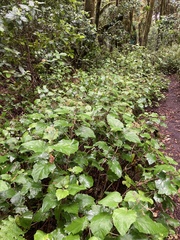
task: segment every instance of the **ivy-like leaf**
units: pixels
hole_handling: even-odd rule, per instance
[[[81,191],[86,189],[86,187],[84,185],[70,184],[68,190],[69,190],[69,194],[74,196],[75,194]]]
[[[64,189],[57,189],[56,192],[56,196],[58,200],[58,201],[65,198],[69,195],[69,191]]]
[[[79,182],[87,188],[89,188],[93,186],[93,178],[90,176],[83,174],[79,176]]]
[[[118,161],[113,159],[111,160],[109,160],[108,163],[110,170],[119,178],[121,178],[122,174],[122,169]]]
[[[0,163],[6,163],[4,162],[8,161],[8,155],[3,155],[5,156],[0,156]]]
[[[173,195],[177,193],[177,191],[176,187],[172,184],[170,179],[168,178],[167,177],[164,181],[164,179],[160,179],[155,181],[156,188],[158,189],[158,193],[161,194],[169,195]]]
[[[48,236],[49,235],[40,230],[37,230],[34,236],[34,240],[45,240],[49,239]]]
[[[64,236],[63,240],[80,240],[80,236],[78,235],[69,235],[65,237]]]
[[[57,151],[65,154],[69,156],[77,151],[79,146],[79,142],[75,140],[69,140],[61,139],[63,140],[59,141],[60,142],[52,146],[53,149]]]
[[[110,114],[108,114],[107,117],[107,121],[110,126],[111,130],[115,132],[120,131],[122,131],[123,127],[124,127],[123,123],[112,115]]]
[[[154,221],[147,215],[143,215],[143,216],[137,218],[136,223],[135,221],[134,226],[139,232],[149,234],[155,235],[159,235],[159,236],[163,237],[162,239],[168,235],[168,229],[160,223],[158,223]]]
[[[100,238],[96,237],[92,236],[94,237],[89,238],[89,240],[102,240]]]
[[[80,232],[84,230],[88,225],[88,221],[86,217],[81,217],[83,218],[78,218],[74,220],[71,224],[66,227],[65,230],[72,233],[73,234],[79,233]]]
[[[136,143],[140,143],[141,142],[140,139],[135,131],[125,131],[124,134],[124,138],[130,142]]]
[[[131,191],[127,192],[125,197],[124,200],[126,202],[135,202],[139,203],[140,201],[144,202],[148,202],[152,204],[153,204],[153,200],[152,199],[145,196],[144,193],[145,192],[140,191],[138,192],[134,191]]]
[[[52,209],[56,207],[58,203],[56,198],[54,194],[48,193],[44,198],[43,200],[42,207],[41,209],[43,213],[49,211],[49,209]]]
[[[149,164],[150,165],[154,163],[155,161],[156,163],[156,159],[157,159],[155,154],[153,153],[148,153],[145,155],[147,160]]]
[[[48,234],[47,234],[40,230],[37,230],[34,236],[34,240],[52,240],[56,239],[60,240],[64,239],[64,236],[59,229],[57,229],[52,232]]]
[[[57,139],[58,135],[59,137],[58,131],[52,126],[50,126],[46,128],[44,134],[43,139],[48,139],[50,141]]]
[[[77,166],[76,166],[72,168],[67,169],[69,170],[69,171],[74,173],[77,174],[81,173],[83,170],[81,167]]]
[[[78,203],[68,203],[70,204],[65,204],[61,205],[63,209],[63,211],[64,211],[68,213],[72,213],[76,215],[78,215],[79,207]]]
[[[104,239],[107,234],[109,233],[113,225],[112,224],[112,220],[111,222],[112,218],[111,215],[108,213],[101,213],[93,217],[90,224],[90,228],[92,232],[95,237],[99,237],[100,239]]]
[[[76,199],[79,201],[79,204],[82,209],[92,206],[94,203],[94,198],[86,194],[77,194],[75,198]]]
[[[0,180],[0,192],[8,190],[10,187],[10,185],[6,182],[2,180]]]
[[[112,216],[114,225],[118,231],[123,237],[129,229],[132,224],[136,221],[137,215],[135,211],[133,210],[129,210],[125,208],[118,208],[120,209],[115,209]]]
[[[16,221],[15,219],[9,216],[8,219],[2,220],[2,221],[0,225],[0,239],[4,240],[5,239],[10,240],[14,240],[16,239],[21,240],[25,240],[25,238],[23,237],[25,233],[22,229],[17,226]]]
[[[95,138],[96,137],[93,130],[91,128],[84,126],[82,126],[78,128],[75,132],[77,136],[81,136],[83,138]]]
[[[108,193],[108,195],[97,203],[104,205],[102,206],[106,206],[112,208],[116,208],[118,205],[122,200],[122,198],[119,192],[113,191],[115,192]]]
[[[162,164],[160,165],[156,165],[154,168],[154,174],[156,175],[161,172],[175,172],[176,171],[175,167],[174,167],[171,165]]]
[[[31,140],[33,141],[26,142],[22,144],[21,143],[21,147],[23,147],[21,151],[21,152],[30,151],[34,151],[36,153],[42,153],[47,151],[47,146],[46,142],[45,142],[41,140]]]
[[[50,163],[45,161],[42,161],[37,163],[33,166],[32,175],[32,176],[35,182],[36,182],[43,179],[48,177],[51,172],[53,172],[56,167],[55,164]]]

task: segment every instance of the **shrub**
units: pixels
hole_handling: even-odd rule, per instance
[[[160,99],[162,86],[161,77],[155,74],[153,66],[149,63],[145,64],[145,57],[139,49],[126,57],[119,54],[113,59],[106,59],[103,69],[93,69],[93,73],[79,71],[73,76],[76,81],[62,82],[60,89],[38,88],[39,98],[35,100],[30,113],[21,117],[19,121],[12,121],[6,129],[1,129],[1,136],[0,140],[2,156],[0,158],[0,169],[1,173],[0,188],[1,201],[0,205],[3,219],[2,224],[3,233],[7,231],[6,226],[13,225],[20,237],[34,235],[35,240],[46,238],[53,239],[125,239],[129,238],[138,239],[165,239],[178,226],[178,222],[168,214],[175,208],[172,196],[176,194],[179,187],[179,173],[175,168],[176,162],[171,158],[164,155],[160,150],[162,145],[155,136],[156,125],[161,124],[158,114],[144,112],[144,107],[151,105],[152,98]],[[134,114],[134,109],[141,109],[141,114]],[[135,61],[139,55],[139,62]]]
[[[163,73],[168,74],[173,74],[175,73],[180,74],[179,70],[180,68],[180,52],[179,45],[175,44],[171,47],[165,47],[161,48],[158,52],[159,60],[159,68]]]

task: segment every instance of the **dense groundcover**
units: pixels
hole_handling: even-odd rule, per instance
[[[0,158],[1,168],[1,214],[4,218],[1,223],[0,239],[34,239],[54,239],[165,239],[169,234],[173,234],[173,229],[178,226],[178,221],[170,217],[174,204],[172,198],[177,192],[179,185],[179,174],[174,167],[177,163],[171,158],[166,156],[159,150],[163,148],[156,135],[157,128],[162,122],[156,113],[146,113],[144,109],[162,97],[161,91],[167,88],[167,80],[161,75],[157,73],[151,63],[149,55],[138,48],[125,56],[116,52],[115,60],[107,58],[101,68],[95,69],[90,73],[78,71],[70,80],[59,82],[59,88],[49,89],[45,86],[37,89],[39,97],[30,108],[30,114],[25,114],[17,120],[11,121],[8,127],[1,129],[1,150],[3,154]]]
[[[163,153],[164,146],[157,133],[160,126],[164,126],[164,118],[155,113],[151,113],[146,110],[155,105],[164,97],[163,92],[168,88],[168,80],[162,73],[179,72],[179,49],[177,44],[153,52],[144,47],[130,44],[124,30],[118,33],[122,39],[111,38],[110,32],[107,37],[111,43],[116,39],[116,45],[109,51],[106,45],[100,46],[97,32],[84,11],[82,2],[73,0],[63,1],[45,1],[12,1],[8,5],[2,0],[0,14],[1,60],[0,67],[0,90],[1,94],[0,105],[1,111],[0,124],[0,239],[17,240],[25,239],[44,240],[125,240],[166,239],[173,236],[180,223],[171,216],[175,205],[173,198],[177,195],[180,184],[180,175],[176,168],[177,162]],[[125,4],[124,11],[128,11],[128,5]]]

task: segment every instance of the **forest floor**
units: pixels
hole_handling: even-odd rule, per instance
[[[159,130],[159,134],[165,146],[164,152],[178,162],[177,169],[177,170],[180,169],[180,81],[176,75],[171,75],[170,77],[169,75],[170,83],[168,90],[165,95],[165,99],[161,101],[158,107],[156,108],[151,109],[151,111],[156,112],[161,116],[165,116],[166,118],[165,122],[167,126],[167,128],[161,127]],[[180,220],[180,197],[175,197],[174,199],[175,203],[175,207],[174,216],[175,218]],[[169,239],[180,239],[180,226],[177,230],[177,235]]]
[[[178,171],[180,168],[180,78],[179,80],[177,75],[171,75],[170,77],[169,75],[170,83],[168,90],[165,94],[165,98],[160,102],[158,107],[154,107],[149,111],[158,113],[161,116],[165,116],[166,119],[165,122],[167,126],[166,128],[162,127],[159,130],[159,135],[161,139],[165,146],[163,150],[166,154],[178,162],[177,169]],[[174,215],[173,217],[180,220],[180,197],[176,196],[175,198],[174,196],[175,208]],[[168,238],[170,240],[179,240],[180,238],[180,227],[179,227],[175,236]],[[0,100],[0,104],[1,106],[1,102]],[[1,88],[0,91],[1,93]],[[180,194],[180,189],[179,192]]]

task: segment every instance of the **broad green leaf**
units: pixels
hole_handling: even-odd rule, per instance
[[[84,230],[88,225],[88,221],[86,217],[81,217],[83,218],[78,218],[74,220],[71,224],[66,227],[65,230],[72,233],[73,234],[79,233],[80,232]]]
[[[50,141],[57,139],[57,138],[59,135],[58,131],[52,126],[50,126],[45,129],[43,139],[46,139]]]
[[[24,200],[24,196],[21,194],[22,193],[18,191],[14,196],[13,194],[13,196],[10,201],[11,201],[12,204],[16,206],[20,206]]]
[[[70,176],[68,175],[64,176],[61,176],[55,179],[53,183],[57,188],[67,188],[69,185],[70,180]]]
[[[148,153],[145,155],[147,160],[149,164],[150,165],[154,163],[154,161],[155,163],[157,159],[155,154],[153,153]]]
[[[93,205],[94,203],[94,198],[86,194],[77,194],[75,198],[76,199],[79,201],[80,207],[82,209],[87,208]]]
[[[102,213],[102,206],[98,205],[94,205],[90,206],[91,211],[90,209],[87,213],[88,220],[92,220],[92,218],[96,216],[101,213]]]
[[[81,136],[83,138],[95,138],[96,137],[93,130],[91,128],[84,126],[82,126],[78,128],[75,132],[77,136]]]
[[[55,169],[56,168],[55,164],[51,164],[51,163],[44,161],[42,161],[37,163],[33,166],[32,175],[32,176],[35,182],[36,182],[43,179],[48,177],[50,173],[52,173]]]
[[[52,209],[55,208],[58,204],[57,200],[54,194],[49,193],[44,197],[41,210],[43,211],[41,212],[46,212],[50,210],[48,209]]]
[[[77,203],[71,203],[67,204],[63,204],[62,207],[64,211],[68,213],[72,213],[78,215],[79,208],[79,204]]]
[[[65,120],[58,120],[54,121],[54,127],[59,127],[63,128],[72,126],[72,124]]]
[[[140,139],[135,131],[125,131],[124,134],[124,138],[130,142],[136,143],[140,143],[141,142]]]
[[[80,240],[80,236],[78,235],[71,235],[64,237],[63,240]]]
[[[0,239],[3,240],[25,240],[24,236],[25,232],[17,225],[16,221],[17,220],[9,215],[4,219],[2,218],[2,214],[1,216],[2,220],[1,218],[0,231]]]
[[[136,222],[133,224],[134,226],[139,232],[147,234],[158,235],[164,238],[167,237],[168,233],[168,229],[160,223],[158,223],[154,221],[147,215],[142,215],[142,216],[137,218]]]
[[[81,191],[86,189],[86,187],[84,185],[70,184],[68,188],[69,192],[69,194],[74,196],[75,194]]]
[[[125,175],[124,179],[125,180],[121,182],[129,188],[131,187],[129,186],[135,186],[136,185],[134,181],[127,175]]]
[[[167,224],[174,227],[175,228],[179,227],[180,225],[180,224],[179,220],[175,220],[177,219],[171,218],[169,217],[166,221]]]
[[[31,132],[35,135],[42,136],[44,132],[44,131],[47,127],[47,124],[43,122],[35,122],[37,123],[32,123],[29,127],[28,129],[33,129],[33,131]],[[36,128],[34,129],[32,128]]]
[[[68,140],[62,139],[64,140],[58,141],[60,142],[52,146],[53,149],[57,151],[65,154],[69,156],[77,151],[79,146],[79,142],[75,140]]]
[[[33,218],[33,222],[41,222],[43,218],[44,219],[47,219],[49,216],[49,211],[47,210],[46,212],[42,211],[41,207],[39,210],[34,213]],[[50,206],[49,210],[51,208]]]
[[[54,230],[54,231],[48,234],[47,233],[47,237],[46,240],[63,240],[65,236],[66,235],[62,234],[61,229],[57,228]]]
[[[131,191],[127,192],[125,197],[124,200],[126,202],[135,202],[139,203],[140,201],[144,202],[148,202],[152,204],[153,204],[153,200],[152,199],[145,196],[144,193],[145,192],[140,191],[138,192],[134,191]]]
[[[97,203],[104,205],[102,206],[106,206],[112,208],[116,208],[118,205],[122,200],[122,198],[119,192],[113,191],[115,192],[108,193],[108,195]]]
[[[114,225],[120,234],[123,236],[126,234],[132,224],[136,221],[137,215],[135,211],[133,210],[129,210],[126,208],[118,208],[120,209],[115,209],[112,216]]]
[[[23,227],[25,229],[29,229],[31,225],[33,216],[33,213],[29,211],[28,211],[24,213],[23,214],[16,217],[16,222],[18,225],[19,226]]]
[[[24,148],[20,151],[22,152],[29,151],[34,151],[36,153],[41,153],[46,152],[47,148],[47,146],[46,142],[45,142],[41,140],[34,140],[27,142],[20,145]]]
[[[8,157],[8,155],[3,155],[5,156],[0,156],[0,163],[4,163],[9,160]]]
[[[45,117],[44,116],[44,115],[40,113],[32,113],[34,114],[29,114],[28,117],[34,120],[39,120]]]
[[[123,123],[112,115],[110,114],[108,114],[107,117],[107,121],[110,126],[111,130],[115,132],[120,131],[122,131],[123,127],[124,127]]]
[[[134,120],[134,115],[129,113],[124,113],[123,116],[123,120],[127,123],[132,123]]]
[[[56,112],[58,114],[62,115],[67,114],[71,112],[71,109],[68,107],[62,107],[61,105],[61,108],[58,108],[53,111]]]
[[[25,142],[23,143],[28,142],[32,140],[32,136],[30,136],[28,132],[25,132],[22,137],[22,142]]]
[[[89,188],[93,186],[93,178],[90,176],[83,174],[79,176],[79,181],[81,184],[82,185],[83,185],[87,188]]]
[[[169,164],[178,165],[178,162],[177,162],[172,158],[168,156],[165,156],[165,157]]]
[[[122,169],[118,161],[113,159],[111,160],[109,160],[108,163],[110,169],[117,177],[121,178],[122,174]]]
[[[59,202],[62,198],[63,199],[65,198],[69,195],[69,191],[64,189],[57,189],[56,192],[56,196]]]
[[[47,240],[48,238],[47,239],[47,234],[40,230],[37,230],[34,236],[34,240]]]
[[[145,202],[150,202],[148,203],[153,204],[153,200],[150,198],[145,196],[145,193],[142,191],[138,191],[139,195],[139,197],[140,201]]]
[[[161,164],[163,165],[156,165],[154,168],[154,173],[155,175],[161,172],[175,172],[176,171],[175,167],[174,167],[171,165]]]
[[[177,191],[176,187],[172,184],[170,179],[168,178],[167,177],[164,181],[164,179],[160,179],[155,181],[156,188],[158,189],[158,193],[161,194],[169,195],[173,195],[177,193]]]
[[[2,180],[0,180],[0,192],[8,190],[10,187],[10,185],[6,182]]]
[[[96,237],[92,237],[87,240],[102,240],[100,238]]]
[[[112,218],[110,214],[108,213],[101,213],[93,217],[90,224],[90,228],[92,232],[95,237],[99,237],[100,239],[104,239],[106,235],[110,232],[112,227],[113,227],[112,220]]]
[[[72,168],[67,169],[69,170],[69,171],[74,173],[77,174],[81,173],[83,170],[81,167],[77,166],[76,166]]]
[[[105,154],[108,154],[110,148],[105,141],[99,141],[95,143],[94,146],[97,146],[104,151]]]

